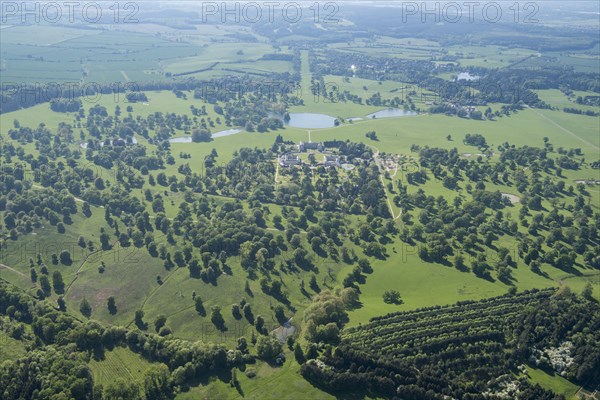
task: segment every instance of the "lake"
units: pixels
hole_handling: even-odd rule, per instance
[[[236,134],[242,132],[242,129],[234,128],[232,129],[226,130],[218,132],[212,134],[212,138],[217,138]],[[192,143],[192,139],[191,136],[185,136],[187,137],[182,137],[169,139],[170,144],[171,143]]]
[[[277,118],[284,120],[285,125],[298,128],[309,129],[330,128],[335,126],[335,122],[336,118],[328,115],[315,113],[290,113],[290,121],[285,121],[282,115],[278,114],[269,115],[272,117]]]
[[[233,128],[233,129],[226,130],[222,131],[212,134],[212,137],[215,138],[227,136],[236,134],[242,132],[242,129]]]
[[[383,118],[396,117],[411,116],[419,114],[414,111],[409,111],[401,109],[393,108],[389,108],[387,109],[381,110],[377,112],[367,115],[367,118]]]

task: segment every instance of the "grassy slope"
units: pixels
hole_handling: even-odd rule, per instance
[[[544,388],[554,391],[555,393],[564,395],[567,400],[573,400],[577,399],[576,392],[578,391],[579,387],[562,377],[557,375],[550,375],[546,372],[542,370],[530,367],[527,367],[530,379],[533,383],[537,383]]]
[[[113,382],[118,378],[134,381],[143,384],[144,374],[153,364],[126,348],[118,347],[113,350],[105,352],[104,359],[100,360],[92,359],[89,364],[95,384],[101,384],[105,386]]]
[[[546,90],[538,90],[537,93],[540,99],[553,106],[557,107],[562,110],[563,107],[574,108],[579,109],[585,111],[589,110],[597,112],[597,107],[590,106],[577,104],[575,101],[577,96],[592,96],[597,94],[591,92],[575,91],[572,98],[567,97],[564,93],[557,89],[550,89]]]
[[[190,391],[179,394],[175,399],[180,400],[193,400],[202,398],[226,400],[239,399],[315,399],[335,399],[329,394],[321,391],[313,386],[299,374],[299,366],[293,358],[293,354],[287,351],[285,364],[281,367],[274,368],[263,362],[259,362],[255,365],[251,365],[247,367],[255,370],[257,374],[255,378],[248,378],[244,372],[238,370],[237,375],[241,389],[241,393],[230,387],[229,383],[218,379],[205,386],[194,387]]]
[[[15,360],[26,355],[26,351],[24,342],[10,337],[5,333],[0,331],[0,364],[7,360]]]

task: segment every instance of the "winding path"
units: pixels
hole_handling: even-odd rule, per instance
[[[26,277],[27,276],[23,273],[9,266],[4,264],[0,264],[0,268],[5,269],[7,269],[24,277]]]
[[[75,196],[73,196],[74,200],[77,202],[83,203],[86,202],[82,199]],[[43,189],[45,189],[45,187],[36,184],[32,184],[32,188]],[[69,193],[71,196],[73,195]]]

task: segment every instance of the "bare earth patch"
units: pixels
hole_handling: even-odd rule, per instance
[[[521,198],[520,197],[513,194],[501,192],[502,196],[509,199],[509,200],[512,204],[516,204],[520,202]]]

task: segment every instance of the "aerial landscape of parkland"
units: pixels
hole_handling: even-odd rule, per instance
[[[454,1],[354,0],[323,1],[83,0],[0,1],[0,400],[600,400],[600,3],[595,0],[458,0]]]

